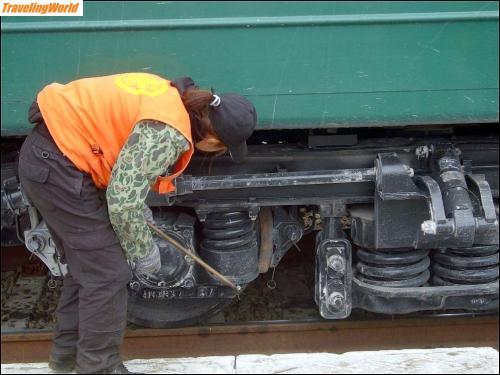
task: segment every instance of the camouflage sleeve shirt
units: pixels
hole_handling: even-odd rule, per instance
[[[147,255],[153,247],[153,238],[144,216],[145,210],[145,201],[152,184],[154,184],[158,176],[168,174],[169,167],[173,166],[181,154],[189,148],[189,144],[185,137],[175,129],[160,122],[152,120],[143,120],[136,124],[120,153],[113,168],[109,185],[106,192],[109,216],[112,225],[129,260],[133,261]]]

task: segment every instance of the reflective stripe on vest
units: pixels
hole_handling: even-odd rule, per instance
[[[173,127],[183,134],[189,142],[190,146],[189,150],[182,154],[173,169],[173,173],[166,177],[159,177],[152,189],[161,193],[169,193],[175,191],[173,179],[183,172],[190,160],[194,150],[191,135],[190,119],[176,88],[170,86],[170,81],[149,73],[128,73],[108,76],[80,79],[64,85],[54,83],[47,86],[38,94],[37,100],[44,119],[51,134],[59,148],[75,165],[80,170],[89,174],[98,188],[108,187],[112,169],[119,154],[134,126],[139,121],[148,119],[160,121]]]

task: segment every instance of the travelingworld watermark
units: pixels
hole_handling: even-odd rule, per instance
[[[1,16],[79,16],[83,16],[83,0],[64,0],[60,1],[46,0],[1,0],[0,3]]]

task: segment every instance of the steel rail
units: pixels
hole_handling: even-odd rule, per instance
[[[122,353],[124,359],[167,358],[221,355],[326,352],[340,353],[350,351],[450,347],[494,347],[498,349],[499,332],[498,315],[493,316],[433,318],[399,318],[395,319],[323,321],[293,322],[286,321],[253,323],[233,325],[212,325],[171,329],[128,329],[125,336]],[[2,334],[1,343],[1,363],[46,362],[50,351],[52,334],[46,333],[22,333]]]

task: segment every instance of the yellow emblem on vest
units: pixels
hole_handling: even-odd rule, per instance
[[[114,80],[114,83],[120,88],[129,93],[136,95],[145,95],[153,97],[158,96],[166,92],[169,86],[167,81],[163,80],[158,77],[145,73],[130,73],[117,76]]]

